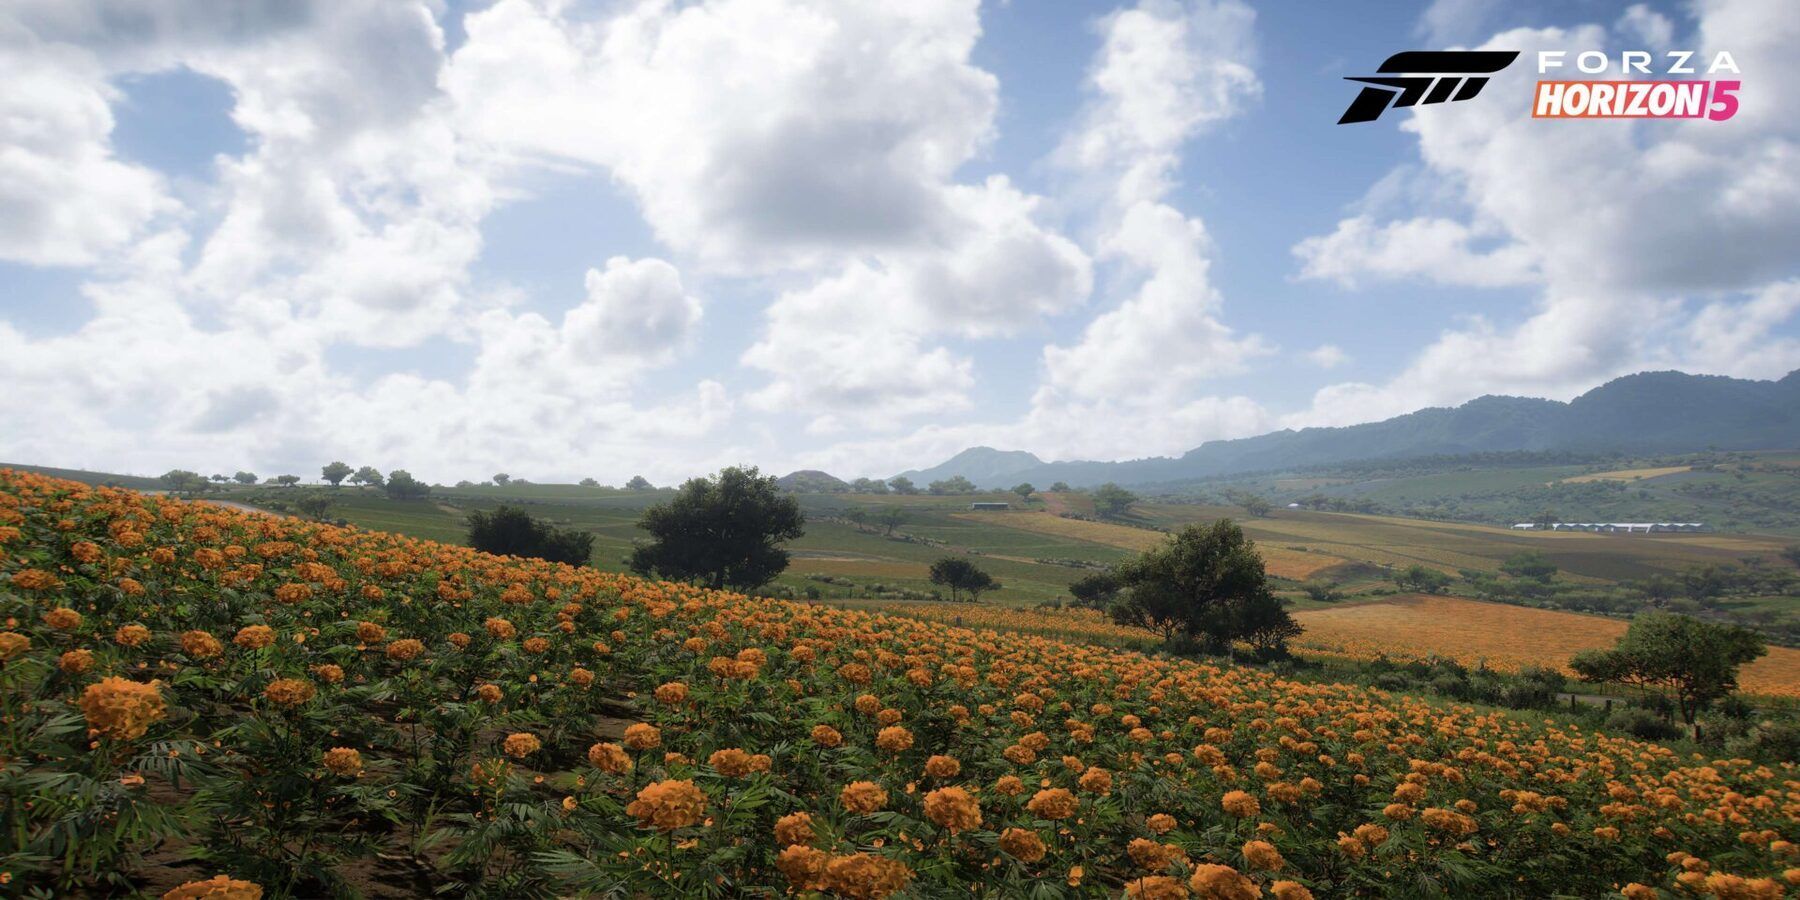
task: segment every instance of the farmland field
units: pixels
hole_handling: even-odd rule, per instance
[[[1582,650],[1611,647],[1624,632],[1628,623],[1607,618],[1432,595],[1411,595],[1296,612],[1295,617],[1307,630],[1295,643],[1296,651],[1365,661],[1381,655],[1399,661],[1436,657],[1449,658],[1467,666],[1485,665],[1505,672],[1533,666],[1564,670],[1569,659]],[[1800,697],[1800,650],[1772,646],[1767,656],[1745,667],[1740,681],[1745,691],[1772,696]]]
[[[427,542],[0,472],[0,679],[4,679],[0,787],[12,820],[0,839],[8,880],[68,895],[100,888],[140,890],[214,879],[221,896],[326,896],[383,878],[462,897],[769,896],[817,890],[848,898],[1186,896],[1468,895],[1502,883],[1517,896],[1603,896],[1634,882],[1673,892],[1690,883],[1733,896],[1773,896],[1797,818],[1794,766],[1700,759],[1554,722],[1073,642],[713,592]],[[1698,875],[1668,861],[1675,850],[1707,861]]]
[[[1575,484],[1597,481],[1637,481],[1690,471],[1693,466],[1667,466],[1620,470],[1586,474],[1563,479],[1564,483]]]

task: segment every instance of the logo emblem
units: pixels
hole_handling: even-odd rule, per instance
[[[1518,57],[1519,51],[1404,51],[1390,56],[1379,68],[1380,76],[1345,78],[1370,86],[1362,87],[1337,124],[1350,124],[1377,120],[1390,105],[1397,108],[1419,105],[1470,100],[1478,94],[1489,80],[1487,76],[1504,69]]]

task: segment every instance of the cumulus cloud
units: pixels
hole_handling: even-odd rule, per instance
[[[700,301],[685,293],[677,268],[661,259],[631,260],[623,256],[609,259],[604,272],[590,268],[585,275],[586,302],[565,314],[562,331],[576,352],[592,358],[608,359],[628,357],[654,362],[668,359],[689,342],[703,315]]]
[[[1356,284],[1404,277],[1475,286],[1531,285],[1539,292],[1527,316],[1514,323],[1481,317],[1447,330],[1384,384],[1337,384],[1318,392],[1311,409],[1287,418],[1290,424],[1325,424],[1391,415],[1426,405],[1454,404],[1488,392],[1568,397],[1607,379],[1655,365],[1685,365],[1722,374],[1760,376],[1800,366],[1793,342],[1771,336],[1794,312],[1784,299],[1795,265],[1791,246],[1800,223],[1800,130],[1773,99],[1800,91],[1800,65],[1789,50],[1800,37],[1800,23],[1755,0],[1712,0],[1697,5],[1691,32],[1667,40],[1700,51],[1699,59],[1729,49],[1756,90],[1729,122],[1617,121],[1550,127],[1526,115],[1536,65],[1524,62],[1501,74],[1477,102],[1408,113],[1402,127],[1416,135],[1424,171],[1469,211],[1465,220],[1429,214],[1380,222],[1366,215],[1344,219],[1330,235],[1308,238],[1296,247],[1304,275]],[[1613,26],[1594,24],[1568,29],[1519,29],[1495,35],[1483,47],[1523,50],[1523,61],[1550,50],[1625,49],[1664,39],[1667,21],[1645,10],[1632,10]]]
[[[1347,353],[1337,346],[1329,343],[1320,346],[1306,353],[1306,358],[1316,366],[1323,369],[1330,369],[1347,363],[1350,359]]]

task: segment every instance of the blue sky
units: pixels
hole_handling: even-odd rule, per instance
[[[663,482],[738,462],[883,476],[982,443],[1058,458],[1136,458],[1280,428],[1361,422],[1495,392],[1566,398],[1615,376],[1652,367],[1773,378],[1800,364],[1800,259],[1792,18],[1773,0],[1678,3],[1271,3],[1153,0],[1118,5],[934,0],[913,5],[711,2],[227,4],[198,0],[138,4],[28,1],[9,7],[0,60],[15,72],[0,135],[0,202],[15,212],[0,233],[0,366],[10,421],[51,415],[63,427],[0,434],[0,459],[150,473],[168,468],[312,472],[333,457],[455,481],[500,469],[541,480],[647,474]],[[1743,68],[1745,111],[1727,123],[1533,122],[1525,112],[1534,49],[1729,49]],[[1338,127],[1358,76],[1400,49],[1480,45],[1529,51],[1479,99]]]

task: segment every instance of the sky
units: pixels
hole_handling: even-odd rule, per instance
[[[1800,19],[1785,0],[1343,3],[792,0],[0,0],[0,461],[152,474],[170,469],[312,476],[332,459],[448,482],[503,472],[537,481],[673,481],[736,464],[882,478],[977,445],[1031,451],[1046,459],[1126,459],[1179,454],[1209,440],[1369,421],[1494,393],[1567,399],[1619,375],[1656,368],[1771,379],[1800,366]],[[1544,121],[1528,115],[1539,50],[1653,51],[1730,52],[1744,87],[1731,120]],[[1372,124],[1336,125],[1361,76],[1401,49],[1517,49],[1524,54],[1473,101],[1391,111]]]

